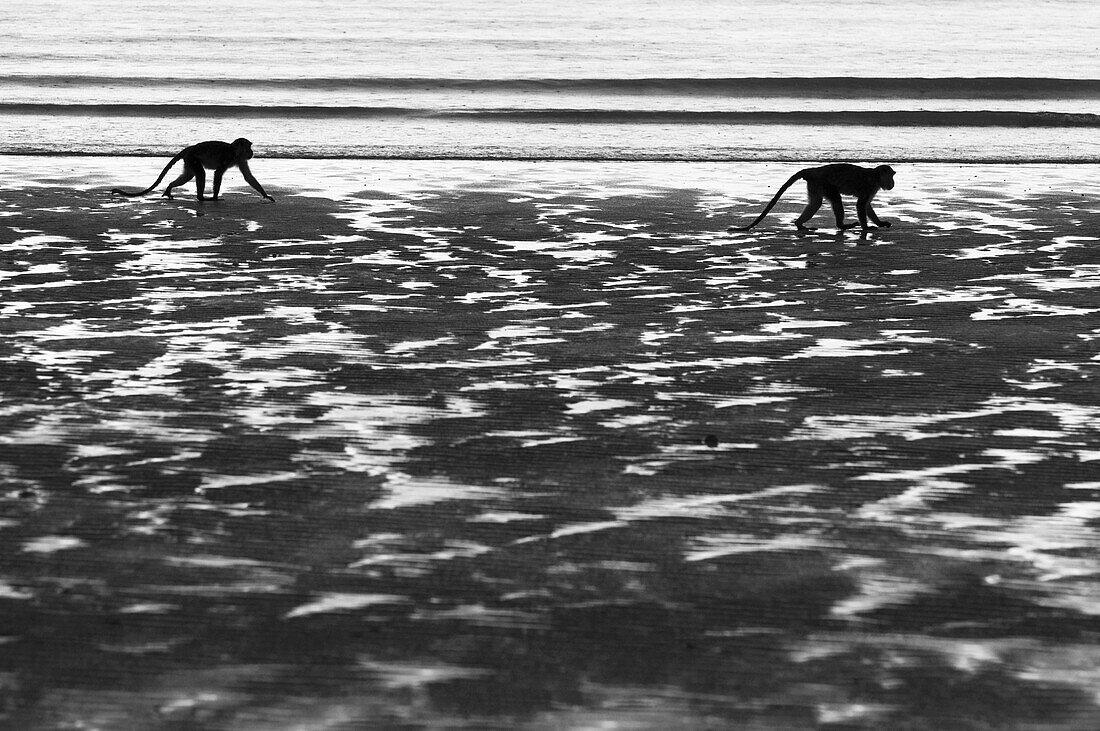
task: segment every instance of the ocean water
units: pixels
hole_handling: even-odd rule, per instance
[[[192,141],[248,136],[264,156],[307,157],[726,160],[883,159],[898,161],[1093,161],[1100,158],[1100,90],[1095,61],[1100,17],[1090,2],[1009,0],[970,3],[861,1],[723,2],[719,0],[521,3],[485,0],[445,3],[423,2],[199,2],[180,5],[57,1],[5,3],[0,17],[0,153],[167,154]]]

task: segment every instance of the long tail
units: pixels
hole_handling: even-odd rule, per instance
[[[778,191],[757,218],[748,225],[743,227],[729,227],[729,230],[745,231],[749,230],[762,221],[765,217],[780,199],[787,189],[800,179],[801,179],[804,172],[800,171],[787,180]]]
[[[128,197],[136,197],[145,195],[157,187],[161,182],[171,167],[183,157],[183,150],[169,161],[153,184],[143,191],[137,192],[130,192],[117,188],[113,188],[111,192]]]

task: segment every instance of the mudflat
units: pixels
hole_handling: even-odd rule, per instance
[[[320,708],[346,726],[589,728],[610,713],[641,728],[927,728],[940,722],[1078,729],[1100,724],[1096,705],[1100,494],[1100,227],[1100,169],[1090,166],[899,164],[896,189],[881,194],[875,209],[893,228],[835,236],[824,209],[805,235],[791,227],[802,197],[795,189],[756,230],[730,235],[725,227],[752,219],[798,164],[563,163],[253,160],[253,171],[278,202],[264,203],[230,172],[220,201],[111,198],[109,188],[147,186],[164,161],[81,158],[0,158],[0,612],[0,717],[19,728],[150,723],[269,729],[316,721]]]

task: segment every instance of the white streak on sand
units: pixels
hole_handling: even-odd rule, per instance
[[[1002,307],[983,309],[969,316],[976,321],[1039,316],[1045,317],[1066,316],[1081,316],[1100,312],[1100,308],[1082,308],[1049,304],[1032,299],[1022,298],[1010,298],[1005,300]]]
[[[85,541],[77,537],[52,535],[48,536],[43,536],[24,542],[22,549],[24,552],[48,554],[64,550],[68,550],[81,547],[86,545]]]
[[[531,536],[516,540],[511,545],[519,545],[542,540],[552,540],[570,536],[626,527],[638,522],[679,517],[697,517],[707,514],[707,510],[721,512],[726,504],[751,502],[785,495],[806,494],[819,490],[819,486],[807,484],[774,487],[752,492],[717,495],[696,495],[672,498],[658,498],[633,505],[610,509],[618,519],[573,524],[565,526],[545,535]]]
[[[408,599],[400,595],[379,594],[327,593],[321,594],[317,600],[302,605],[286,613],[283,618],[290,619],[319,613],[338,612],[345,612],[372,606],[403,603]]]
[[[883,341],[877,340],[854,340],[834,338],[819,338],[815,344],[785,358],[786,359],[796,359],[822,357],[839,358],[859,356],[864,357],[870,357],[905,354],[911,352],[909,348],[885,349],[874,349],[873,346],[884,345]]]
[[[502,489],[473,485],[466,485],[441,479],[418,478],[402,473],[391,473],[382,488],[389,493],[388,497],[374,501],[368,506],[372,509],[387,510],[457,500],[490,500],[504,498],[506,494]]]
[[[570,415],[581,415],[597,411],[609,410],[623,408],[636,405],[635,402],[619,399],[589,399],[567,405],[566,413]]]
[[[769,538],[743,534],[726,534],[715,536],[705,536],[696,540],[697,545],[710,547],[688,551],[683,558],[687,562],[705,561],[732,555],[765,551],[779,551],[802,550],[813,548],[824,548],[836,545],[835,541],[827,541],[812,535],[796,533],[788,533]]]

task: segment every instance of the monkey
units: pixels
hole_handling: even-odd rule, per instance
[[[247,160],[253,157],[252,144],[248,139],[239,138],[230,143],[215,140],[202,142],[184,148],[171,159],[151,186],[141,192],[128,192],[118,188],[112,189],[112,193],[130,197],[135,197],[145,195],[157,187],[170,169],[177,162],[182,160],[184,165],[182,174],[168,185],[162,195],[168,198],[172,198],[171,192],[173,188],[180,186],[195,178],[198,200],[218,200],[223,175],[230,167],[237,166],[250,186],[260,193],[263,198],[274,201],[273,197],[268,195],[250,171]],[[205,169],[213,170],[213,195],[209,198],[204,198],[205,176]]]
[[[808,204],[795,221],[797,230],[808,230],[804,224],[817,212],[824,198],[829,200],[834,214],[838,231],[846,230],[861,225],[863,238],[867,235],[869,217],[877,227],[890,227],[890,223],[879,219],[871,206],[871,201],[880,189],[891,190],[894,186],[895,171],[888,165],[880,165],[872,169],[846,163],[837,163],[819,167],[803,169],[787,180],[757,218],[746,227],[730,227],[728,231],[748,231],[761,221],[776,204],[787,189],[800,179],[807,182]],[[856,206],[859,223],[845,224],[841,194],[857,196]]]

